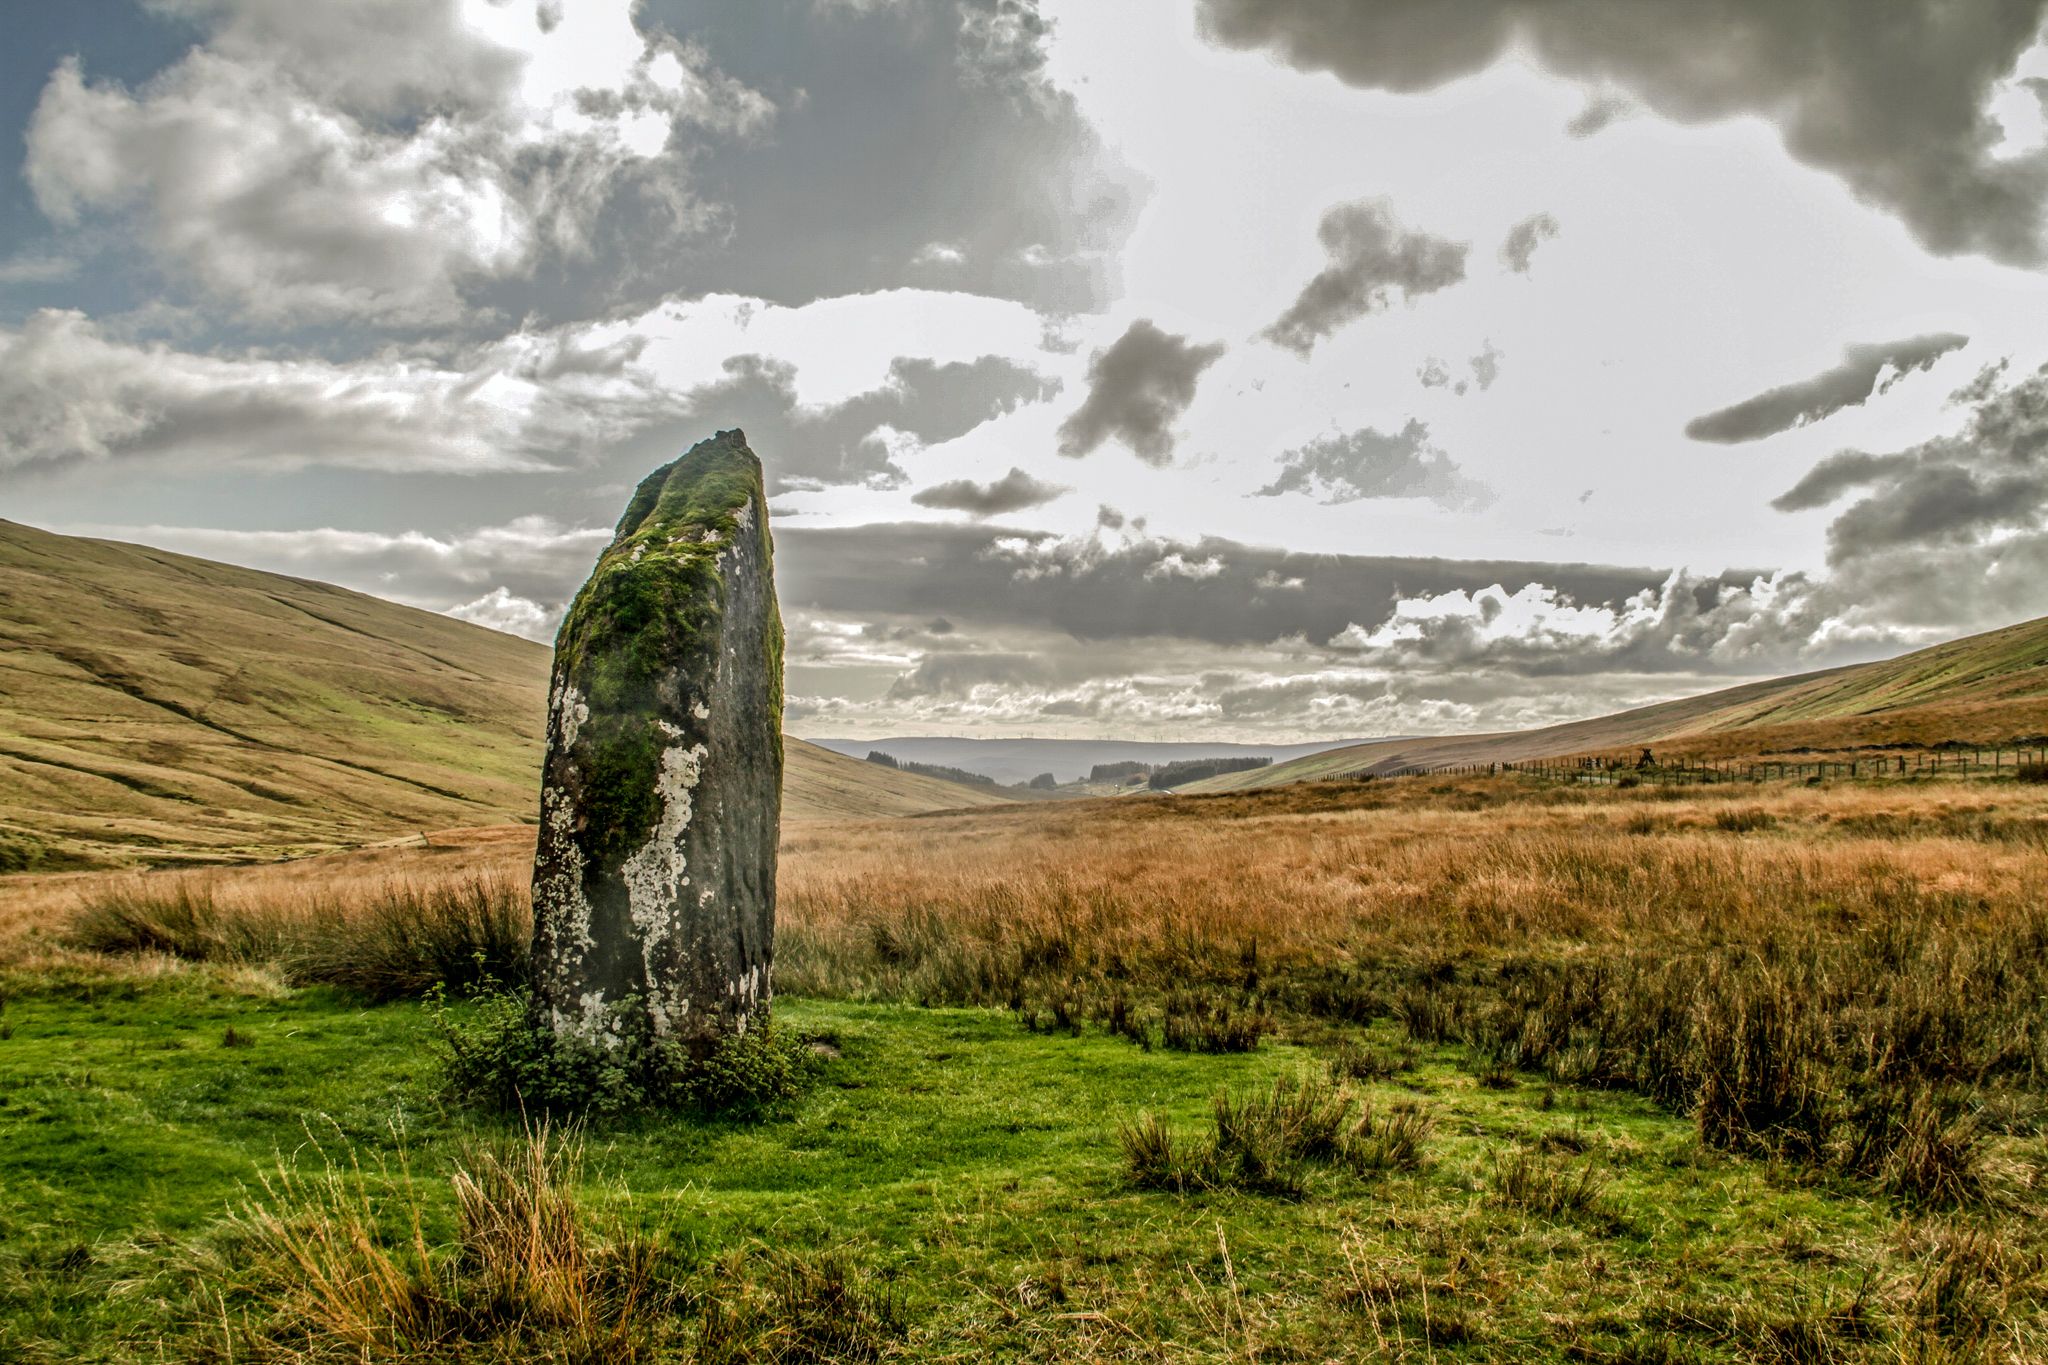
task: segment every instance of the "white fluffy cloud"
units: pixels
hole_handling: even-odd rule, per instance
[[[592,347],[570,334],[518,335],[469,354],[459,366],[401,354],[342,364],[311,358],[205,355],[111,338],[79,312],[45,310],[17,330],[0,328],[0,469],[83,460],[147,459],[194,469],[233,465],[289,469],[313,464],[421,472],[539,469],[573,461],[672,408],[674,401],[631,363],[638,351],[631,337]]]
[[[690,198],[677,130],[688,125],[734,134],[761,125],[773,112],[765,98],[719,75],[699,51],[634,27],[631,0],[579,0],[572,6],[475,0],[341,0],[313,5],[271,0],[165,0],[161,7],[209,25],[210,39],[137,90],[93,80],[75,59],[51,74],[29,129],[25,173],[43,211],[62,224],[96,212],[128,216],[159,262],[250,317],[277,323],[361,318],[394,325],[460,322],[470,285],[527,272],[547,253],[573,257],[587,250],[594,221],[623,189],[665,204],[678,228],[701,227],[706,210]]]

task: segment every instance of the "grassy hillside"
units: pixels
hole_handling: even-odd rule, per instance
[[[60,536],[0,521],[0,871],[125,862],[264,858],[318,851],[424,830],[531,820],[536,802],[549,649],[532,642],[320,583],[242,569],[135,545]],[[792,740],[785,797],[789,817],[905,814],[1003,799],[854,761]]]
[[[1668,752],[1722,757],[1794,750],[1967,742],[1991,744],[2048,733],[2048,617],[1925,649],[1891,660],[1771,680],[1579,722],[1526,731],[1385,741],[1334,750],[1251,772],[1224,775],[1181,789],[1190,793],[1244,790],[1303,780],[1592,753],[1653,744]]]

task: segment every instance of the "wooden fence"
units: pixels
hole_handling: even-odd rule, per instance
[[[1611,785],[1627,782],[1696,783],[1897,779],[1925,776],[2017,775],[2023,767],[2048,775],[2048,748],[2030,746],[1950,747],[1881,755],[1809,760],[1765,760],[1657,759],[1654,754],[1569,756],[1500,763],[1402,769],[1384,776],[1434,776],[1528,774],[1550,779]]]

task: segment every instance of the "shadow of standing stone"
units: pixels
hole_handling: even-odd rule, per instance
[[[615,1049],[626,1035],[674,1042],[700,1057],[767,1018],[782,772],[782,644],[761,467],[739,429],[719,433],[644,479],[559,631],[555,649],[533,900],[537,1005],[556,1036]]]

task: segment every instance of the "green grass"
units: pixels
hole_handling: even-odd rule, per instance
[[[895,1283],[910,1324],[906,1357],[1148,1358],[1133,1343],[1174,1343],[1186,1359],[1321,1359],[1377,1349],[1475,1359],[1747,1358],[1853,1301],[1866,1281],[1887,1287],[1875,1338],[1913,1329],[1906,1303],[1924,1257],[1901,1241],[1900,1212],[1867,1190],[1701,1149],[1690,1125],[1630,1096],[1543,1087],[1481,1088],[1449,1052],[1422,1051],[1417,1067],[1357,1089],[1376,1108],[1414,1104],[1436,1120],[1417,1172],[1314,1167],[1300,1198],[1140,1191],[1129,1177],[1117,1129],[1142,1110],[1188,1133],[1210,1122],[1213,1098],[1320,1067],[1303,1049],[1270,1043],[1251,1055],[1148,1052],[1092,1028],[1077,1037],[1027,1033],[1009,1012],[781,1000],[780,1024],[831,1044],[818,1089],[777,1118],[751,1125],[649,1120],[590,1130],[584,1198],[679,1244],[693,1263],[749,1246],[841,1251]],[[408,1169],[435,1220],[450,1217],[444,1179],[465,1137],[505,1128],[440,1102],[428,1018],[411,1003],[364,1008],[324,990],[250,995],[196,971],[164,980],[41,992],[6,1002],[0,1033],[0,1360],[131,1359],[202,1352],[210,1313],[183,1267],[280,1158],[307,1167],[351,1150],[371,1171]],[[1544,1212],[1498,1196],[1499,1170],[1521,1152],[1601,1174],[1598,1211]]]

